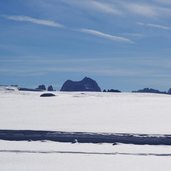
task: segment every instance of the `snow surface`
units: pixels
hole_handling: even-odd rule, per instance
[[[5,90],[0,87],[0,129],[16,129],[64,131],[72,131],[77,132],[81,131],[86,132],[126,133],[159,134],[171,134],[171,126],[170,122],[171,118],[171,96],[167,95],[151,94],[118,93],[71,93],[53,92],[57,95],[54,97],[40,97],[41,92],[19,92],[15,90]],[[80,144],[62,143],[46,141],[44,142],[8,141],[0,140],[0,170],[5,171],[52,171],[56,170],[63,171],[124,171],[171,171],[171,146],[128,145],[122,144],[115,145],[109,144]]]
[[[171,126],[170,122],[171,118],[171,95],[149,94],[125,93],[80,93],[82,92],[74,93],[67,93],[55,92],[56,96],[54,97],[40,97],[41,92],[28,92],[6,91],[0,91],[0,129],[18,129],[41,130],[73,131],[94,132],[128,133],[138,133],[161,134],[171,134]]]
[[[110,144],[72,144],[68,143],[44,142],[14,142],[4,141],[0,140],[0,168],[4,171],[51,171],[55,170],[64,171],[96,171],[94,170],[103,171],[114,171],[112,170],[121,171],[129,170],[132,171],[170,171],[171,167],[171,156],[156,156],[156,154],[171,154],[171,146],[150,146],[146,145],[142,146],[136,145],[128,145],[120,144],[114,146]]]

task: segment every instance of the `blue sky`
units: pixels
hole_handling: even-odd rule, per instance
[[[140,1],[134,0],[42,0],[0,0],[0,84],[16,84],[27,87],[35,87],[40,84],[53,85],[56,89],[60,89],[65,80],[69,79],[76,80],[80,80],[86,76],[90,77],[96,80],[102,89],[107,89],[112,88],[127,91],[135,90],[146,87],[151,87],[162,90],[168,90],[171,86],[171,0],[142,0]]]

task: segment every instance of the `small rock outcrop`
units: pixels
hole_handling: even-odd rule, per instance
[[[135,93],[151,93],[164,94],[168,94],[164,91],[165,92],[161,91],[155,89],[149,88],[145,88],[137,91],[132,91]]]
[[[42,89],[38,89],[26,88],[19,87],[18,90],[21,91],[30,91],[33,92],[31,91],[39,92],[44,91]]]
[[[44,93],[39,96],[41,97],[52,97],[57,95],[50,93],[49,93]]]
[[[35,89],[38,90],[43,90],[41,91],[46,90],[46,86],[44,85],[40,85]]]
[[[171,94],[171,89],[170,87],[167,93],[170,94]]]
[[[105,90],[104,88],[103,92],[109,92],[120,93],[122,91],[118,90],[112,89]]]
[[[53,86],[51,85],[49,86],[48,86],[47,90],[50,91],[54,91]]]
[[[68,80],[64,83],[60,91],[89,91],[100,92],[101,90],[96,81],[90,78],[86,77],[84,79],[80,81],[76,81]]]

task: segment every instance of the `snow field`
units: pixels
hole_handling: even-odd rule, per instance
[[[103,171],[114,171],[112,170],[123,171],[127,170],[136,171],[149,171],[153,170],[158,171],[170,171],[171,165],[171,161],[170,163],[171,156],[158,156],[152,155],[148,156],[144,155],[142,156],[137,154],[150,154],[171,154],[171,146],[150,146],[128,145],[120,144],[114,146],[110,144],[72,144],[68,143],[44,142],[16,142],[4,141],[0,140],[0,166],[3,171],[48,171],[56,170],[65,171],[92,171],[96,170]],[[69,152],[87,152],[87,154],[68,153]],[[122,153],[118,154],[110,155],[111,151],[113,153]],[[1,152],[6,149],[10,151],[8,152]],[[10,152],[13,150],[18,150],[18,152]],[[58,151],[63,152],[67,152],[65,153],[58,153]],[[35,151],[37,153],[31,153],[31,151]],[[46,153],[40,153],[42,152],[48,152]],[[121,154],[125,152],[127,154]],[[95,153],[98,152],[98,154]]]
[[[121,133],[166,134],[171,134],[171,126],[170,122],[171,118],[171,96],[167,95],[151,94],[115,93],[67,93],[55,92],[57,96],[55,97],[47,97],[43,98],[39,97],[40,93],[23,92],[5,93],[2,91],[0,94],[0,129],[18,129],[41,130],[73,131],[78,132],[80,131],[85,132],[98,132]]]
[[[3,88],[0,92],[0,129],[12,129],[19,130],[23,129],[34,130],[40,130],[86,132],[124,133],[153,134],[171,134],[171,126],[170,122],[171,118],[171,96],[167,95],[151,94],[115,93],[69,93],[55,92],[56,97],[45,98],[41,98],[39,92],[30,92],[4,91]],[[0,170],[5,171],[52,171],[56,170],[63,171],[114,171],[112,170],[121,171],[171,171],[171,146],[128,145],[122,144],[115,145],[109,144],[80,144],[62,143],[46,141],[45,142],[7,141],[0,140]]]

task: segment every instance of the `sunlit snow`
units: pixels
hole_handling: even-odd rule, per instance
[[[171,96],[167,95],[151,94],[123,93],[91,93],[79,92],[75,93],[53,92],[57,95],[54,97],[40,97],[41,92],[23,92],[0,89],[0,129],[31,130],[39,130],[87,132],[123,133],[156,134],[171,134],[171,126],[170,122],[171,118]],[[47,141],[42,142],[40,141],[33,142],[21,141],[8,141],[0,140],[0,170],[7,171],[50,171],[54,170],[67,171],[114,171],[112,170],[123,171],[127,170],[136,171],[170,171],[171,167],[171,146],[130,145],[122,144],[113,145],[111,144],[96,144],[62,143]]]

